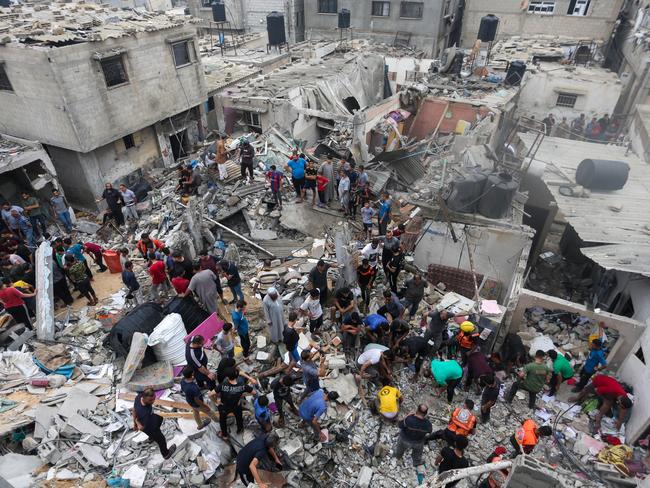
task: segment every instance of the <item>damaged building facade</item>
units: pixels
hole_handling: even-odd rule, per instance
[[[90,4],[64,3],[46,7],[13,7],[18,11],[5,14],[5,41],[0,47],[0,66],[3,84],[0,94],[0,121],[8,134],[43,143],[50,155],[69,200],[82,208],[94,208],[94,195],[100,194],[105,182],[117,183],[146,166],[170,166],[179,157],[187,155],[193,144],[202,138],[206,125],[203,105],[207,97],[202,65],[196,46],[196,26],[182,17],[121,11]],[[70,32],[63,27],[70,26],[77,30]]]
[[[423,51],[429,55],[437,56],[447,47],[458,42],[463,14],[459,0],[386,1],[359,2],[352,0],[305,0],[305,15],[307,36],[311,39],[325,38],[334,39],[349,37],[349,33],[338,31],[338,14],[343,8],[350,12],[349,23],[354,38],[360,37],[395,46],[409,46]]]
[[[625,0],[529,0],[525,1],[515,0],[466,0],[463,21],[462,47],[470,47],[476,40],[481,18],[489,14],[495,14],[500,20],[497,37],[548,35],[568,35],[585,39],[585,43],[589,44],[594,40],[607,41],[612,31]]]
[[[202,28],[217,31],[223,29],[249,33],[267,33],[267,15],[273,12],[284,14],[285,36],[289,44],[294,44],[305,40],[305,23],[304,0],[223,0],[227,23],[219,26],[215,24],[214,19],[211,0],[188,0],[187,4],[191,15],[203,20]]]

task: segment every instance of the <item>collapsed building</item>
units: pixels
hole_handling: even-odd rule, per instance
[[[402,242],[409,251],[406,276],[421,272],[429,284],[417,316],[422,319],[433,306],[476,315],[484,352],[499,351],[507,335],[518,332],[530,350],[555,348],[570,355],[576,365],[583,360],[593,327],[603,321],[612,347],[608,358],[611,370],[634,387],[637,404],[622,440],[630,445],[647,434],[645,354],[649,354],[643,240],[647,223],[632,204],[647,200],[647,173],[641,161],[621,147],[545,137],[540,128],[516,112],[528,79],[508,80],[508,65],[495,60],[475,75],[471,62],[452,69],[457,54],[423,61],[393,52],[388,60],[377,46],[355,41],[341,50],[336,42],[299,45],[291,54],[251,52],[216,60],[210,48],[203,62],[208,100],[205,127],[238,136],[228,138],[227,178],[222,181],[201,164],[215,147],[211,137],[170,156],[167,165],[191,162],[205,177],[195,195],[178,196],[170,168],[141,168],[151,190],[136,206],[143,217],[128,230],[134,238],[145,232],[192,260],[202,248],[238,264],[245,284],[254,343],[251,363],[241,363],[242,370],[254,375],[285,368],[289,352],[281,345],[270,344],[255,289],[262,259],[271,259],[270,270],[286,309],[296,309],[303,302],[309,272],[320,258],[338,264],[329,274],[332,289],[353,284],[364,238],[359,220],[343,218],[338,209],[288,203],[277,209],[263,180],[271,164],[281,168],[296,148],[318,164],[328,155],[365,164],[374,196],[389,190],[395,203],[391,226],[406,224]],[[198,430],[174,380],[182,366],[185,341],[199,331],[212,341],[230,315],[224,304],[213,315],[175,296],[161,306],[150,302],[135,309],[118,281],[98,308],[82,307],[49,315],[51,295],[42,300],[36,340],[17,329],[3,336],[2,392],[9,400],[0,416],[3,435],[12,452],[0,458],[0,473],[17,483],[130,481],[131,486],[230,485],[233,479],[233,454],[259,433],[253,421],[228,444],[219,438],[215,426]],[[264,471],[265,480],[278,486],[310,487],[343,484],[359,487],[440,486],[448,479],[432,476],[439,444],[425,447],[426,469],[419,471],[398,462],[389,455],[398,430],[366,412],[376,387],[355,382],[355,358],[345,356],[330,319],[319,345],[329,367],[323,385],[342,394],[327,410],[327,426],[333,442],[313,442],[295,422],[277,430],[288,461],[281,472]],[[466,488],[495,466],[481,467],[487,454],[510,437],[518,424],[528,417],[554,425],[555,437],[541,442],[538,453],[513,460],[505,487],[632,485],[644,475],[643,449],[635,444],[628,465],[612,454],[602,441],[591,436],[590,417],[571,406],[566,389],[531,413],[520,404],[497,404],[491,424],[479,426],[467,452],[475,466],[456,474]],[[178,449],[173,461],[166,461],[146,443],[146,435],[130,429],[130,409],[136,393],[152,383],[160,393],[155,407],[165,418],[164,433]],[[408,412],[425,402],[437,428],[444,428],[453,407],[431,392],[431,382],[412,383],[409,368],[398,368],[394,374]],[[575,175],[583,158],[619,160],[629,167],[630,177],[618,190],[599,192],[579,183]],[[107,249],[129,246],[141,283],[149,283],[144,263],[135,253],[134,242],[115,230],[83,218],[79,224]],[[236,151],[240,136],[250,140],[257,154],[254,183],[242,185]],[[49,289],[45,245],[36,257],[42,288]],[[369,310],[377,310],[386,285],[381,282],[373,292]],[[315,348],[316,343],[307,332],[300,337],[300,348]],[[560,231],[565,245],[549,250]],[[208,351],[212,366],[221,358],[217,351]],[[464,393],[478,402],[476,391]]]
[[[0,103],[3,108],[0,119],[5,131],[11,135],[40,142],[46,148],[59,175],[59,180],[70,201],[80,208],[96,209],[95,199],[107,181],[113,183],[140,177],[142,167],[173,165],[178,158],[187,155],[191,147],[205,135],[206,125],[204,105],[207,95],[197,44],[196,28],[191,19],[135,9],[127,11],[88,3],[64,3],[23,5],[1,9],[2,41],[0,48]]]

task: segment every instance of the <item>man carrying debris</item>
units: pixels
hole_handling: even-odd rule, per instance
[[[562,383],[567,380],[573,377],[574,373],[573,368],[568,360],[563,354],[559,353],[555,350],[548,351],[548,355],[553,362],[553,372],[551,378],[549,395],[554,396]]]
[[[589,396],[594,393],[598,396],[600,405],[598,412],[595,418],[595,430],[599,431],[601,427],[601,423],[603,415],[611,415],[616,417],[616,429],[620,430],[624,423],[630,419],[633,402],[629,397],[627,392],[623,387],[615,378],[600,374],[593,377],[590,385],[579,394],[578,397],[569,400],[576,403],[582,403]]]
[[[523,423],[511,437],[510,442],[514,449],[514,457],[516,457],[522,453],[529,454],[534,450],[539,441],[539,437],[552,435],[554,430],[549,426],[545,426],[539,427],[532,419],[526,419]]]
[[[471,399],[467,398],[462,407],[458,407],[452,412],[448,426],[444,429],[434,432],[430,438],[434,440],[444,439],[449,445],[453,445],[458,437],[463,437],[467,438],[469,435],[473,434],[476,427],[477,419],[472,413],[474,407],[474,403]]]
[[[260,463],[266,461],[271,455],[277,469],[282,470],[282,463],[275,450],[280,439],[276,433],[271,432],[267,434],[263,434],[251,441],[243,447],[237,455],[236,462],[236,473],[245,487],[254,482],[258,488],[269,488],[269,484],[262,482],[258,467]]]
[[[270,386],[273,393],[273,396],[279,417],[277,423],[280,427],[284,426],[285,420],[283,405],[286,402],[290,410],[294,415],[298,416],[299,413],[293,401],[291,391],[291,387],[294,383],[293,379],[290,375],[286,374],[277,377],[271,382]]]
[[[203,306],[210,314],[216,312],[218,308],[217,300],[218,292],[216,282],[217,277],[209,269],[201,270],[199,262],[193,265],[194,275],[190,281],[187,291],[180,296],[184,297],[193,292],[199,299],[203,305]]]
[[[416,382],[425,359],[430,353],[430,347],[426,338],[421,336],[412,336],[403,340],[399,346],[397,354],[401,360],[405,362],[414,361],[414,366],[415,374],[411,381]]]
[[[181,389],[187,402],[192,408],[193,415],[198,429],[202,429],[208,425],[209,425],[211,419],[217,421],[218,417],[203,400],[203,395],[199,386],[195,380],[195,369],[190,365],[188,365],[183,368],[182,372],[183,378],[180,383]],[[205,413],[209,418],[204,421],[201,419],[200,412]]]
[[[336,391],[327,391],[319,389],[310,394],[301,404],[299,408],[300,417],[313,428],[314,434],[317,441],[325,442],[329,439],[327,433],[323,431],[319,423],[319,419],[327,410],[327,406],[328,402],[337,400],[339,396]]]
[[[431,308],[427,316],[430,318],[429,324],[424,336],[430,344],[432,355],[442,350],[441,347],[448,340],[447,327],[447,323],[449,319],[454,317],[454,314],[452,314],[445,309],[439,311],[435,308]]]
[[[145,433],[151,441],[156,442],[164,459],[169,459],[176,450],[175,444],[168,448],[166,440],[164,435],[161,431],[161,426],[163,422],[163,418],[159,415],[153,413],[153,405],[155,401],[155,391],[151,388],[147,388],[136,396],[132,413],[134,424],[134,429]]]
[[[245,180],[247,171],[249,175],[248,182],[252,184],[254,177],[254,166],[255,150],[248,140],[241,138],[240,140],[239,151],[241,170],[241,178]]]
[[[331,309],[331,319],[339,323],[343,321],[346,316],[356,310],[356,301],[353,293],[349,286],[344,286],[336,292],[333,306]]]
[[[11,278],[5,277],[2,280],[0,287],[0,302],[3,306],[6,312],[10,314],[14,319],[16,323],[22,323],[29,328],[33,328],[30,320],[28,311],[23,298],[35,297],[36,293],[36,289],[33,293],[23,293],[13,286]]]
[[[307,396],[320,388],[320,378],[326,376],[327,372],[325,360],[325,356],[321,354],[319,365],[317,366],[313,359],[316,354],[319,354],[318,350],[312,354],[307,348],[301,352],[300,367],[302,371],[304,386],[305,384],[305,390],[301,398],[301,401]]]
[[[219,435],[224,439],[228,439],[228,433],[227,418],[230,413],[234,414],[236,420],[237,432],[239,435],[243,430],[243,412],[241,404],[241,399],[243,395],[252,393],[253,389],[244,377],[240,376],[235,368],[229,368],[226,372],[226,379],[220,384],[216,386],[215,391],[219,400],[217,404],[219,413],[220,432]]]
[[[397,443],[394,449],[394,457],[401,460],[407,448],[412,449],[413,466],[416,467],[423,464],[422,457],[424,445],[433,429],[432,424],[427,420],[428,408],[425,404],[420,404],[415,412],[410,414],[398,423],[400,431]]]
[[[523,371],[519,373],[519,379],[515,381],[506,395],[506,401],[511,404],[518,389],[523,389],[527,391],[529,395],[528,408],[534,409],[537,394],[543,390],[545,384],[550,380],[551,372],[546,365],[545,360],[546,354],[541,350],[536,350],[534,361],[526,365]]]

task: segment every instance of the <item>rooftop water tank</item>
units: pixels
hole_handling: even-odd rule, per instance
[[[525,62],[519,60],[515,60],[509,64],[505,80],[506,85],[516,86],[520,85],[521,81],[522,81],[527,68]]]
[[[627,163],[620,161],[589,159],[585,159],[579,165],[576,171],[576,183],[586,188],[593,190],[618,190],[624,187],[628,179],[630,168]]]
[[[493,14],[489,14],[481,18],[478,34],[477,38],[483,42],[491,42],[495,40],[498,28],[499,22],[498,17]]]
[[[284,44],[286,43],[286,37],[284,19],[284,14],[274,11],[267,15],[267,28],[269,43],[272,46]]]
[[[342,29],[346,29],[350,28],[350,23],[351,13],[349,9],[341,9],[341,10],[338,15],[338,28]]]
[[[499,219],[507,215],[518,186],[517,182],[513,181],[510,174],[502,172],[490,174],[487,178],[484,190],[479,202],[478,209],[479,213],[488,218]]]
[[[212,9],[213,21],[216,22],[226,22],[226,16],[225,3],[218,1],[216,1],[211,4]]]
[[[472,213],[476,212],[480,198],[484,190],[485,184],[487,180],[487,176],[482,173],[473,173],[464,177],[458,177],[451,181],[451,192],[446,202],[449,209],[456,212],[463,213]]]

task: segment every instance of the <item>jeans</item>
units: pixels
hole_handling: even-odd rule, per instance
[[[240,332],[239,336],[241,344],[243,351],[243,355],[246,359],[249,355],[251,342],[250,341],[250,337],[248,333],[246,334],[241,334]]]
[[[424,446],[424,441],[411,441],[404,438],[402,434],[400,434],[394,451],[394,457],[398,459],[402,458],[407,448],[412,449],[412,454],[413,464],[414,468],[423,464],[422,459],[423,450]]]
[[[298,347],[296,346],[293,350],[289,351],[290,360],[292,360],[297,363],[301,362],[300,361],[300,356],[298,352]]]
[[[137,211],[135,207],[135,204],[131,205],[123,206],[122,210],[125,220],[129,220],[130,219],[134,220],[138,220],[139,218]]]
[[[404,299],[401,303],[407,309],[409,309],[409,314],[411,319],[416,314],[420,304],[421,300],[413,301],[408,299]]]
[[[149,426],[143,432],[152,440],[158,444],[160,452],[163,457],[167,456],[169,453],[166,440],[160,428],[163,422],[163,417],[154,414],[151,422],[154,424]]]
[[[36,215],[28,217],[36,234],[39,235],[47,232],[47,226],[46,219],[44,215]]]
[[[234,408],[227,408],[224,404],[219,405],[218,410],[220,415],[219,420],[220,428],[223,435],[228,435],[227,419],[228,413],[234,413],[236,421],[237,432],[241,432],[243,429],[243,411],[241,406],[242,405],[238,403]]]
[[[59,219],[60,219],[64,226],[67,232],[71,232],[72,230],[72,222],[71,217],[69,211],[65,210],[67,211],[59,212],[58,215]]]
[[[233,300],[244,300],[244,294],[241,287],[241,282],[236,285],[232,286],[229,285],[229,289],[231,290],[233,296]]]
[[[34,231],[32,227],[26,227],[23,232],[25,239],[26,242],[28,246],[34,248],[36,247],[36,243],[34,237]]]

